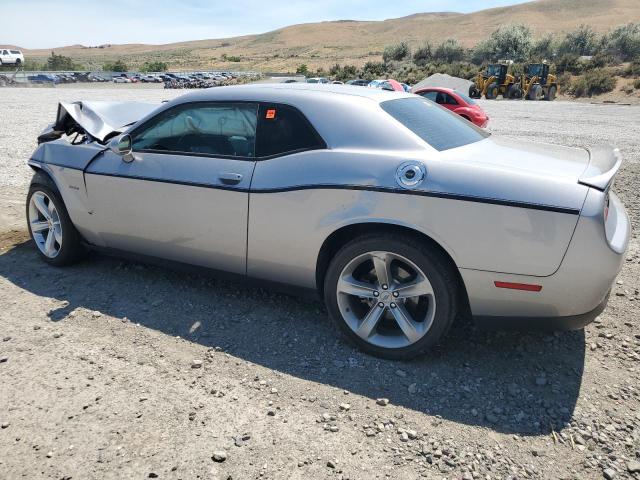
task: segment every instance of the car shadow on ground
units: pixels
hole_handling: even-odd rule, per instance
[[[425,357],[409,362],[396,362],[372,358],[346,344],[331,323],[321,302],[274,293],[262,289],[215,279],[207,275],[188,273],[95,254],[81,264],[64,269],[48,266],[39,259],[31,242],[24,241],[0,255],[0,275],[21,288],[38,295],[68,302],[67,306],[49,312],[50,320],[64,322],[70,312],[77,308],[83,308],[131,321],[172,336],[179,336],[207,347],[218,347],[234,356],[295,377],[332,386],[374,399],[386,396],[393,403],[431,416],[430,421],[436,426],[441,419],[472,425],[481,425],[498,432],[537,435],[562,428],[571,418],[579,394],[585,357],[585,340],[583,331],[556,334],[482,331],[465,322],[456,324],[443,345]]]

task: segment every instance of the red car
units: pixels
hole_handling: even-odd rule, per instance
[[[425,87],[412,92],[426,98],[446,108],[472,122],[476,125],[483,128],[487,126],[489,118],[486,114],[476,102],[465,94],[455,90],[447,88],[433,87]]]

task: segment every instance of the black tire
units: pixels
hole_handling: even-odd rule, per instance
[[[541,99],[543,94],[542,86],[538,84],[536,84],[530,87],[528,98],[530,100],[537,101]]]
[[[342,247],[331,261],[325,276],[324,287],[324,298],[330,317],[350,342],[366,353],[379,357],[396,360],[407,360],[423,354],[438,343],[449,330],[457,314],[460,296],[457,277],[448,259],[440,252],[423,241],[404,235],[379,233],[372,235],[357,237]],[[400,255],[414,263],[427,277],[433,288],[436,308],[433,323],[423,336],[413,344],[398,348],[387,348],[372,344],[357,335],[349,326],[340,312],[337,289],[339,277],[347,265],[358,256],[375,251],[385,251]]]
[[[479,98],[481,97],[481,93],[478,89],[475,84],[474,84],[469,87],[469,97],[474,98]]]
[[[498,95],[498,85],[495,83],[493,83],[488,86],[485,96],[488,100],[492,99],[496,99]]]
[[[517,84],[513,84],[511,85],[510,85],[507,91],[507,98],[510,99],[518,99],[522,96],[520,88]]]
[[[21,65],[22,61],[20,59],[16,59],[15,64],[17,66]]]
[[[547,90],[546,94],[545,95],[545,100],[547,101],[551,101],[555,100],[557,92],[557,88],[555,85],[551,85]]]
[[[42,259],[49,264],[56,266],[64,266],[76,263],[86,256],[86,250],[82,243],[81,237],[71,220],[69,216],[65,205],[54,182],[46,173],[39,171],[34,174],[32,179],[27,198],[26,207],[26,215],[29,233],[31,238],[34,243],[36,242],[29,222],[29,208],[32,196],[37,192],[43,192],[54,204],[59,216],[62,229],[62,242],[59,253],[53,258],[46,256],[36,245],[36,250]]]

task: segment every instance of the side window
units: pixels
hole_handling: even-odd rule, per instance
[[[271,104],[265,104],[260,106],[258,132],[256,146],[257,156],[262,157],[288,153],[296,151],[327,148],[324,142],[306,118],[296,109],[287,105]]]
[[[256,136],[258,104],[249,103],[199,103],[181,105],[161,113],[133,132],[133,149],[139,151],[170,152],[190,154],[203,154],[217,156],[254,157]]]
[[[451,105],[458,105],[458,103],[455,99],[455,98],[448,94],[443,94],[445,98],[445,103]]]
[[[437,92],[433,91],[430,91],[422,93],[420,95],[429,100],[436,102],[437,96]]]
[[[8,55],[8,51],[7,50],[3,50],[2,53],[2,55]]]

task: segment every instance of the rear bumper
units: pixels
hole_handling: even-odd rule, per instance
[[[609,293],[623,264],[631,232],[630,221],[622,204],[613,193],[610,194],[609,213],[606,221],[604,214],[605,192],[590,189],[581,212],[574,234],[560,266],[556,272],[548,276],[532,276],[464,269],[459,270],[466,288],[472,315],[481,323],[512,328],[573,329],[582,327],[594,319],[606,306]],[[540,286],[537,291],[528,291],[497,288],[495,282],[508,282]],[[536,231],[536,225],[532,225],[532,231]]]
[[[586,313],[574,315],[555,317],[516,317],[494,316],[480,316],[474,317],[474,321],[479,328],[490,330],[518,330],[541,331],[562,331],[579,330],[595,320],[606,308],[609,297],[608,293],[604,300],[594,309]]]

